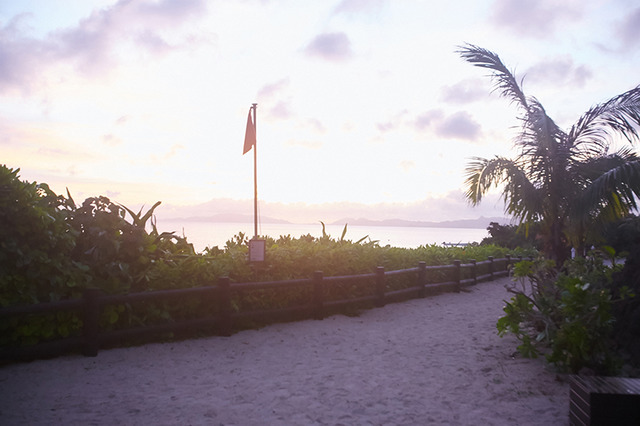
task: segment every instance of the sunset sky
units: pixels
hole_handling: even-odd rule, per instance
[[[56,193],[70,192],[77,202],[100,194],[133,208],[163,201],[157,212],[166,214],[209,203],[213,215],[217,206],[246,206],[250,216],[253,193],[253,153],[242,155],[246,116],[253,101],[257,103],[259,196],[264,213],[291,220],[331,220],[328,214],[437,221],[500,214],[503,205],[491,201],[480,209],[469,208],[460,197],[465,165],[471,156],[511,155],[516,108],[493,92],[485,72],[461,60],[455,49],[466,42],[493,50],[524,82],[525,94],[536,96],[559,125],[567,130],[586,109],[640,84],[640,8],[636,0],[579,0],[413,1],[367,0],[299,1],[240,0],[234,1],[172,0],[151,1],[71,0],[56,3],[49,0],[0,1],[0,164],[21,169],[21,179],[49,183]],[[294,212],[311,204],[327,216],[307,218]]]

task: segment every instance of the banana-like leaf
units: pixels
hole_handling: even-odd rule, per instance
[[[347,229],[347,224],[345,224],[344,228],[341,235],[340,241],[344,241],[345,235],[346,237]]]
[[[324,223],[325,222],[321,221],[320,222],[322,226],[322,237],[324,238],[328,238],[329,236],[326,232],[326,228]]]

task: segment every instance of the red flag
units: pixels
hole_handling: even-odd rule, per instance
[[[250,151],[252,147],[256,144],[256,135],[255,126],[251,118],[251,113],[252,109],[250,109],[248,116],[245,137],[244,144],[243,155]]]

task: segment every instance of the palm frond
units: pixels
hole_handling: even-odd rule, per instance
[[[526,171],[514,164],[514,166],[505,170],[505,185],[502,196],[505,201],[507,213],[511,214],[522,223],[530,223],[539,220],[542,216],[545,210],[545,202],[547,198],[543,189],[538,188],[531,180]]]
[[[640,85],[605,102],[592,107],[580,117],[578,121],[571,129],[569,133],[569,138],[576,146],[583,145],[583,150],[589,150],[594,149],[601,152],[603,147],[607,148],[614,133],[623,136],[629,143],[633,144],[639,140],[640,120]]]
[[[640,196],[640,160],[631,150],[622,150],[618,153],[597,159],[583,165],[585,187],[577,199],[571,210],[571,216],[577,219],[585,220],[598,218],[602,221],[619,219],[628,215],[630,211],[638,209],[637,201]]]
[[[505,210],[523,222],[536,220],[541,210],[541,202],[539,192],[528,178],[526,172],[515,161],[502,157],[497,156],[492,159],[473,157],[465,170],[465,198],[473,205],[478,205],[488,190],[494,187],[504,186],[502,197],[505,203]]]
[[[528,102],[513,73],[503,64],[498,55],[486,49],[467,43],[456,51],[465,61],[469,62],[475,66],[491,70],[491,76],[494,83],[494,90],[499,90],[501,95],[522,106],[525,110],[528,109]]]
[[[545,109],[535,98],[531,98],[530,107],[524,118],[522,131],[516,140],[516,145],[520,148],[519,161],[527,169],[530,180],[540,183],[558,178],[555,174],[565,169],[572,152],[567,148],[565,143],[567,136],[546,113]]]
[[[492,159],[487,159],[479,157],[473,157],[465,169],[465,198],[474,206],[480,203],[485,193],[492,187],[498,186],[502,182],[504,169],[503,165],[510,160],[499,157]]]

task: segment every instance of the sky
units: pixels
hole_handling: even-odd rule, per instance
[[[253,192],[253,152],[241,155],[249,106],[257,102],[258,191],[262,214],[295,221],[328,220],[345,216],[437,221],[503,214],[498,190],[476,209],[463,200],[464,168],[471,157],[513,156],[517,109],[494,92],[486,72],[463,61],[456,52],[466,42],[497,52],[505,64],[522,80],[525,93],[540,100],[551,117],[566,130],[591,106],[640,85],[640,7],[636,0],[464,0],[453,2],[370,0],[301,1],[239,0],[235,1],[175,0],[68,0],[60,3],[47,0],[0,0],[0,164],[19,169],[22,180],[45,182],[58,194],[69,192],[77,202],[100,194],[134,209],[163,201],[157,215],[217,214],[237,209],[251,216]]]

